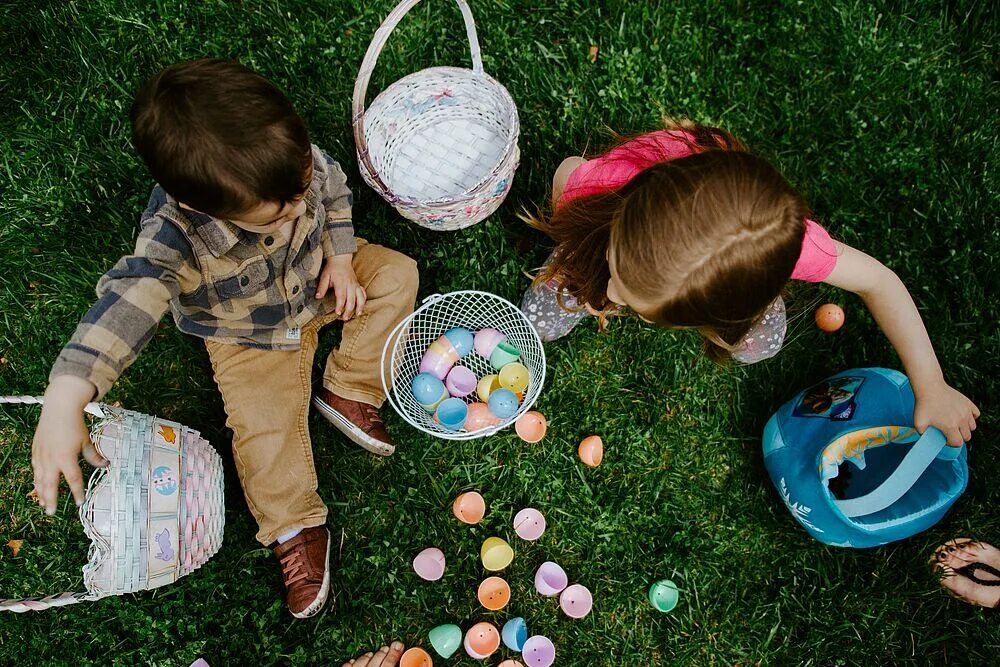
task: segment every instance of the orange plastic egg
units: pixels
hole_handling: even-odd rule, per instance
[[[487,609],[491,611],[496,611],[501,609],[507,605],[511,597],[511,589],[505,580],[496,576],[485,579],[479,586],[477,596],[481,604]]]
[[[583,463],[590,467],[596,467],[600,465],[603,459],[604,448],[602,439],[599,436],[594,435],[584,438],[581,442],[578,449],[579,457]]]
[[[815,316],[816,325],[824,332],[831,333],[838,330],[843,326],[845,319],[845,314],[842,308],[835,304],[829,303],[819,307],[816,311]]]
[[[515,430],[518,436],[524,441],[528,443],[537,443],[543,439],[547,430],[547,421],[543,414],[537,411],[529,411],[520,417],[515,423]]]
[[[467,653],[475,659],[484,660],[494,653],[499,647],[501,639],[500,634],[496,627],[490,623],[486,622],[481,622],[471,627],[466,634],[464,642]]]
[[[433,667],[433,662],[429,654],[421,648],[414,647],[407,650],[402,656],[399,663],[399,667]]]
[[[457,497],[453,504],[453,512],[454,516],[464,523],[471,524],[477,524],[483,519],[486,509],[484,498],[477,492],[471,491],[462,494]]]

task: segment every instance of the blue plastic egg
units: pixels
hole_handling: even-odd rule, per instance
[[[470,330],[462,327],[455,327],[445,332],[445,335],[452,344],[461,357],[465,357],[473,351],[474,345],[474,336]]]
[[[448,393],[443,382],[433,375],[429,373],[421,373],[415,376],[411,384],[411,391],[418,404],[429,412],[434,412],[438,405],[448,397]]]
[[[516,413],[519,405],[517,397],[513,392],[505,388],[501,388],[492,392],[489,396],[488,406],[491,413],[495,416],[501,419],[508,419]]]
[[[525,619],[521,617],[515,617],[506,622],[501,631],[503,643],[511,650],[517,652],[521,652],[528,636]]]
[[[468,404],[461,399],[457,398],[448,398],[440,404],[435,414],[435,419],[448,430],[458,431],[464,427],[468,414]]]

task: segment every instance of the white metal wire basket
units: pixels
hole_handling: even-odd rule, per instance
[[[221,457],[198,432],[178,423],[107,405],[91,403],[86,411],[96,417],[90,435],[98,451],[110,462],[107,467],[96,469],[90,478],[79,518],[91,542],[87,564],[82,568],[86,593],[60,593],[50,597],[0,600],[0,611],[26,612],[156,588],[173,582],[207,562],[221,547],[224,529],[224,483]],[[0,403],[39,404],[43,399],[29,396],[0,397]]]
[[[511,302],[490,293],[478,291],[458,291],[433,295],[424,300],[423,305],[396,327],[387,339],[382,356],[382,383],[391,405],[402,418],[419,430],[443,439],[469,440],[494,434],[511,424],[531,408],[543,388],[546,370],[546,362],[542,342],[527,317]],[[463,327],[473,331],[489,327],[499,330],[520,353],[520,362],[528,368],[530,374],[529,383],[517,412],[511,417],[495,425],[471,432],[449,430],[434,420],[432,415],[417,402],[409,389],[414,377],[418,374],[421,360],[428,347],[448,330],[455,327]],[[461,360],[461,364],[473,371],[480,377],[497,372],[486,359],[473,352]],[[465,399],[468,404],[476,401],[476,396],[472,395]]]
[[[433,67],[416,72],[396,81],[379,94],[366,111],[365,100],[371,74],[390,34],[405,14],[420,0],[404,0],[395,7],[376,32],[364,58],[353,92],[353,125],[360,170],[365,181],[406,218],[426,228],[441,231],[459,230],[484,220],[498,208],[509,191],[518,162],[519,119],[516,107],[507,89],[484,72],[474,20],[466,0],[456,0],[464,18],[473,68]]]

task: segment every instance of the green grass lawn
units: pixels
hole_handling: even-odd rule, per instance
[[[547,349],[550,367],[539,407],[550,419],[549,436],[538,445],[524,445],[512,432],[464,444],[419,435],[394,415],[389,424],[401,447],[386,461],[349,446],[318,417],[312,422],[321,493],[329,504],[337,559],[333,602],[318,619],[293,623],[283,606],[277,562],[252,539],[255,531],[229,460],[229,435],[202,344],[166,324],[107,399],[182,422],[203,431],[227,458],[227,531],[222,551],[201,571],[158,591],[42,613],[0,616],[0,664],[187,665],[200,655],[218,665],[333,664],[393,637],[424,644],[431,626],[521,615],[557,643],[558,665],[986,665],[1000,662],[1000,618],[951,600],[940,591],[924,563],[937,543],[962,534],[1000,543],[996,405],[1000,397],[1000,249],[997,108],[998,12],[991,2],[910,2],[720,3],[704,1],[473,0],[487,70],[507,86],[520,107],[522,161],[509,200],[492,220],[461,232],[438,235],[409,224],[361,183],[349,123],[352,86],[367,44],[393,0],[16,1],[0,8],[0,393],[42,393],[51,362],[93,299],[96,280],[132,243],[152,182],[130,146],[127,111],[140,81],[171,62],[210,55],[236,58],[286,89],[319,143],[344,165],[356,194],[357,233],[415,256],[422,271],[421,295],[464,288],[486,289],[516,301],[528,282],[521,274],[545,258],[544,240],[516,219],[517,210],[545,201],[551,172],[563,156],[605,146],[610,128],[627,134],[654,128],[663,113],[724,125],[780,166],[835,236],[882,259],[910,285],[951,383],[977,401],[984,412],[972,452],[970,489],[938,527],[907,541],[864,552],[815,543],[792,519],[763,471],[759,436],[768,415],[802,386],[848,367],[900,364],[859,300],[819,287],[797,286],[789,303],[793,316],[787,349],[776,359],[753,367],[718,367],[700,356],[697,336],[618,319],[604,335],[591,323]],[[50,519],[31,503],[30,442],[37,411],[19,408],[0,410],[0,593],[4,598],[80,589],[87,542],[66,496],[58,514]],[[426,1],[417,7],[388,43],[372,83],[372,92],[421,66],[467,63],[464,33],[451,0]],[[515,542],[510,613],[482,613],[475,600],[479,545],[487,535],[511,535],[512,514],[528,504],[543,510],[551,527],[538,543]],[[545,559],[557,560],[597,594],[595,613],[573,622],[531,590],[531,573]],[[479,489],[490,503],[487,519],[477,527],[460,526],[449,513],[451,498],[464,489]],[[450,557],[446,578],[434,585],[418,581],[408,565],[417,550],[439,544]],[[672,614],[658,614],[644,600],[649,583],[665,576],[679,583],[683,601]],[[811,323],[811,310],[821,298],[841,301],[849,319],[839,334],[823,335]],[[603,467],[587,470],[575,459],[576,442],[588,432],[603,435],[609,449]],[[17,557],[5,545],[10,538],[25,540]]]

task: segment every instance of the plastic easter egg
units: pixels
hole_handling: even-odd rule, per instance
[[[468,524],[473,525],[477,524],[483,519],[486,510],[485,499],[477,492],[471,491],[460,494],[455,500],[452,508],[454,516],[462,522]]]
[[[450,658],[458,649],[462,643],[463,635],[461,629],[458,625],[450,624],[443,624],[432,629],[429,634],[429,640],[434,650],[442,657],[446,659]]]
[[[593,605],[593,598],[591,592],[584,586],[580,584],[573,584],[562,591],[559,598],[560,606],[565,614],[571,618],[576,619],[581,619],[587,616],[591,612]]]
[[[476,402],[468,405],[468,414],[465,425],[465,430],[469,432],[475,432],[499,424],[501,421],[490,412],[488,406],[483,403]]]
[[[471,331],[462,327],[455,327],[445,332],[444,336],[450,341],[460,357],[465,357],[473,351],[474,345],[474,337]]]
[[[556,563],[551,561],[547,561],[542,563],[537,570],[534,579],[535,588],[538,593],[544,596],[549,597],[557,595],[563,591],[568,585],[568,576],[564,569]]]
[[[416,401],[426,410],[433,413],[441,402],[448,398],[448,393],[443,383],[436,377],[429,373],[421,373],[416,375],[411,383],[411,391]]]
[[[505,366],[517,362],[520,357],[520,353],[518,349],[506,342],[499,342],[495,348],[489,358],[490,363],[496,370],[500,371]]]
[[[459,358],[458,352],[446,337],[442,336],[430,345],[421,359],[419,373],[430,373],[440,380],[444,381],[449,372]]]
[[[475,373],[471,370],[463,366],[457,365],[451,369],[446,378],[445,384],[447,391],[452,397],[463,398],[476,391],[478,380]]]
[[[516,617],[507,621],[504,625],[501,631],[502,640],[505,646],[511,650],[517,652],[521,651],[528,637],[525,619],[522,617]]]
[[[679,593],[675,584],[671,580],[665,579],[655,582],[651,587],[648,594],[651,605],[660,612],[669,612],[675,608],[679,599]]]
[[[583,463],[590,467],[596,467],[600,465],[603,459],[604,452],[603,441],[599,436],[594,435],[584,438],[581,442],[578,449],[579,457]]]
[[[829,303],[819,307],[815,313],[815,321],[818,328],[825,332],[830,333],[834,332],[840,329],[844,323],[845,319],[845,314],[842,308],[835,304]]]
[[[478,600],[487,610],[494,611],[500,610],[507,605],[511,597],[511,588],[503,578],[493,576],[486,579],[480,584],[477,593]]]
[[[498,377],[501,386],[510,390],[516,394],[524,392],[528,386],[530,378],[530,373],[527,367],[518,362],[507,364],[501,368]]]
[[[429,581],[438,581],[444,574],[446,561],[445,556],[440,549],[434,547],[425,549],[417,554],[413,561],[412,566],[417,575],[423,579]]]
[[[477,332],[474,337],[474,348],[476,353],[488,360],[499,343],[506,341],[506,336],[494,328],[484,328]]]
[[[534,541],[540,538],[544,532],[546,527],[546,521],[541,512],[534,508],[525,508],[518,512],[514,519],[513,526],[516,534],[522,539],[529,541]]]
[[[523,663],[513,659],[509,659],[500,663],[497,667],[524,667]]]
[[[487,622],[481,622],[471,627],[465,636],[464,645],[467,653],[473,658],[479,660],[484,660],[494,653],[499,647],[500,643],[500,635],[495,626]]]
[[[524,441],[528,443],[537,443],[543,439],[547,430],[547,420],[539,411],[529,411],[521,416],[515,423],[515,430],[518,436]]]
[[[441,425],[450,430],[456,431],[460,430],[464,427],[468,414],[468,405],[461,398],[448,398],[439,405],[435,414],[435,418]]]
[[[496,537],[489,537],[484,542],[481,549],[481,558],[485,569],[489,571],[498,571],[503,569],[509,565],[512,561],[514,556],[514,552],[507,542],[500,538]]]
[[[487,403],[492,392],[500,388],[498,375],[494,374],[483,376],[479,381],[477,387],[477,395],[480,401]]]
[[[400,658],[399,667],[433,667],[433,662],[430,656],[424,649],[418,647],[414,647],[407,650]]]
[[[501,388],[491,392],[488,404],[490,412],[498,418],[503,420],[508,419],[516,413],[518,408],[518,401],[516,395],[508,389]]]
[[[555,645],[547,638],[540,635],[530,637],[525,643],[522,652],[522,658],[528,667],[549,667],[555,662]]]

